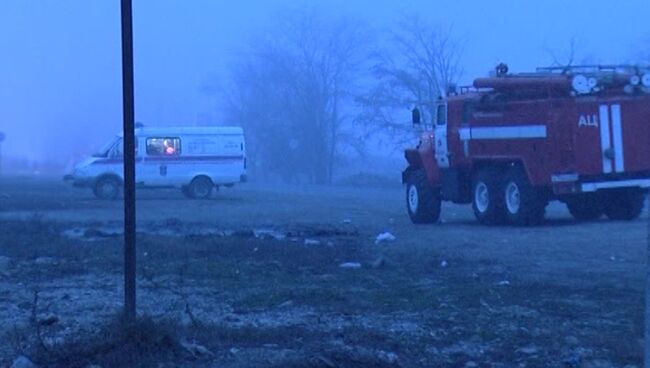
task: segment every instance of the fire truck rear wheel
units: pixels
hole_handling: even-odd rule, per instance
[[[211,179],[205,176],[199,176],[194,178],[186,190],[189,197],[197,199],[206,199],[211,195],[214,185]]]
[[[511,224],[520,226],[535,225],[542,223],[544,219],[545,211],[547,200],[542,193],[531,185],[523,169],[518,166],[513,166],[506,172],[503,192],[504,198],[506,219]]]
[[[426,174],[423,170],[419,170],[412,173],[408,179],[406,189],[406,198],[408,214],[412,222],[416,224],[434,223],[439,220],[441,209],[441,202],[439,190],[431,186],[428,181]]]
[[[612,190],[604,193],[604,211],[608,218],[612,220],[632,220],[637,218],[641,215],[643,208],[646,195],[646,191],[636,188],[625,188],[623,189]]]
[[[472,205],[475,216],[480,223],[485,224],[500,224],[504,222],[505,211],[503,197],[501,194],[503,188],[501,179],[502,175],[501,170],[494,168],[486,168],[478,171],[475,176],[473,183],[473,194]]]
[[[122,185],[119,179],[111,176],[108,176],[98,179],[93,188],[93,192],[96,197],[100,199],[109,200],[115,199],[119,196]]]
[[[574,218],[579,221],[591,221],[600,218],[603,214],[602,197],[594,193],[588,193],[566,199],[566,204],[569,211]]]

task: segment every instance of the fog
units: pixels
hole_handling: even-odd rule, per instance
[[[259,35],[275,27],[292,14],[297,17],[310,12],[329,20],[347,18],[363,24],[370,35],[358,47],[369,53],[385,42],[385,36],[400,20],[418,15],[425,25],[447,31],[462,49],[458,82],[468,84],[476,77],[484,75],[499,62],[507,62],[513,71],[529,71],[537,66],[568,61],[572,47],[576,62],[615,63],[639,60],[649,46],[646,14],[650,11],[650,3],[642,0],[620,2],[604,1],[540,1],[535,3],[514,1],[402,1],[243,1],[232,3],[212,1],[166,1],[139,1],[134,4],[136,120],[150,126],[191,125],[233,125],[222,109],[228,93],[224,88],[232,79],[233,66],[246,62],[246,51]],[[57,174],[74,161],[98,148],[121,129],[121,94],[119,32],[119,11],[117,2],[76,0],[56,1],[5,0],[0,3],[0,47],[3,56],[0,60],[0,130],[8,135],[3,147],[5,161],[53,162]],[[365,81],[354,92],[360,94],[371,88],[368,75],[370,63],[355,70],[356,76]],[[398,151],[379,148],[373,143],[364,149],[372,154],[399,155]],[[358,113],[352,105],[350,113]]]
[[[650,181],[650,1],[487,0],[0,0],[0,134],[0,201],[0,367],[325,367],[507,367],[630,368],[650,365],[650,265],[648,261],[648,193]],[[122,139],[122,98],[121,15],[133,2],[136,140]],[[135,180],[123,166],[135,158]],[[133,141],[136,155],[124,154]]]

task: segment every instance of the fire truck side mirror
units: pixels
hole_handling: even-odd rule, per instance
[[[417,107],[412,110],[412,123],[414,126],[418,126],[421,124],[421,120],[420,113],[419,109]]]

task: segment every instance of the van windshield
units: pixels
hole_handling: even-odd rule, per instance
[[[114,147],[116,143],[120,141],[121,137],[117,136],[110,141],[101,148],[98,152],[93,154],[92,156],[95,157],[103,158],[108,157],[110,150]]]

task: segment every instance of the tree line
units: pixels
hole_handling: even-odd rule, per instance
[[[375,30],[360,20],[346,17],[335,18],[322,15],[315,11],[293,13],[265,28],[249,40],[233,61],[228,80],[224,84],[221,108],[228,123],[242,126],[246,133],[251,175],[272,175],[288,182],[331,183],[337,169],[351,152],[363,152],[366,136],[381,132],[393,138],[393,143],[406,142],[414,137],[409,121],[399,117],[417,106],[422,112],[424,121],[433,119],[436,101],[461,75],[460,61],[463,51],[451,31],[428,24],[416,17],[406,17],[388,32]]]

